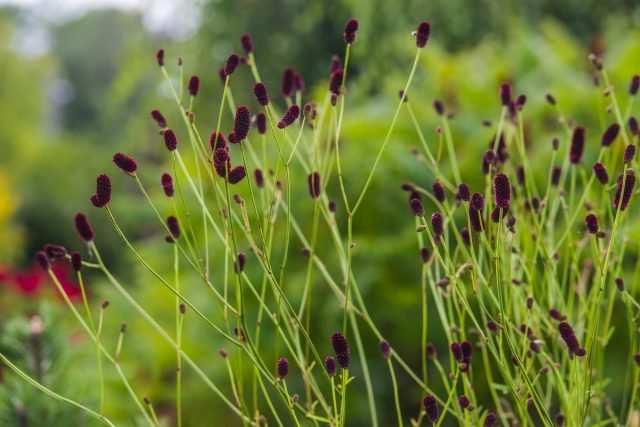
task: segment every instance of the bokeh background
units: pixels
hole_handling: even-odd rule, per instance
[[[355,193],[365,181],[362,172],[371,165],[398,101],[397,94],[409,72],[414,48],[410,33],[421,19],[432,23],[432,39],[423,57],[410,97],[428,140],[434,141],[437,121],[431,105],[434,98],[444,99],[448,111],[456,113],[452,126],[466,180],[480,177],[480,158],[495,130],[481,125],[482,119],[498,120],[497,86],[504,81],[513,82],[516,92],[528,95],[526,133],[537,175],[545,176],[551,137],[562,134],[553,112],[544,101],[545,92],[552,92],[572,118],[594,129],[588,140],[594,143],[609,119],[598,114],[600,89],[594,86],[587,54],[593,51],[603,56],[617,91],[624,95],[631,75],[640,72],[640,3],[634,0],[338,0],[318,1],[296,0],[0,0],[0,348],[26,370],[56,391],[96,406],[97,380],[92,349],[49,282],[34,264],[32,254],[48,241],[83,249],[70,220],[78,209],[88,212],[107,263],[139,300],[170,329],[173,321],[173,298],[140,267],[122,245],[103,212],[90,207],[95,175],[106,170],[115,178],[114,210],[131,238],[157,264],[170,260],[171,252],[162,243],[163,231],[153,225],[153,214],[126,176],[116,173],[109,158],[117,151],[128,152],[141,162],[141,175],[159,196],[158,175],[168,167],[166,153],[148,111],[160,107],[173,122],[178,118],[154,60],[155,50],[165,47],[169,71],[175,73],[177,57],[184,59],[186,73],[200,75],[203,89],[194,106],[200,129],[205,135],[213,129],[222,88],[217,71],[231,51],[240,51],[239,36],[246,31],[253,35],[260,72],[275,95],[282,68],[292,64],[305,77],[307,100],[318,100],[325,92],[331,55],[343,55],[342,29],[347,17],[358,17],[361,29],[352,55],[343,147],[348,189]],[[387,151],[355,228],[357,247],[353,264],[370,311],[385,335],[413,366],[419,367],[419,264],[412,219],[407,213],[400,183],[409,179],[430,187],[432,177],[410,152],[419,142],[409,119],[403,115]],[[94,310],[104,298],[113,301],[106,320],[107,342],[114,342],[121,320],[130,324],[122,364],[140,394],[149,395],[166,421],[172,423],[174,354],[115,294],[102,277],[89,275],[87,281]],[[1,379],[0,425],[61,426],[94,425],[71,407],[48,399],[6,371]],[[186,370],[185,425],[236,425],[240,423]],[[230,395],[229,383],[217,350],[225,344],[194,319],[187,319],[185,345],[216,383]],[[119,425],[136,425],[135,409],[114,372],[107,368],[107,411]],[[321,341],[341,319],[340,310],[327,289],[319,285],[313,332]],[[382,425],[393,423],[392,395],[383,361],[371,358]],[[399,375],[405,411],[416,412],[420,393],[406,376]],[[251,77],[245,68],[233,82],[235,101],[251,103]],[[70,296],[78,297],[77,284],[67,265],[55,265]],[[367,425],[367,408],[351,400],[350,425]],[[294,250],[290,278],[302,280],[306,261]],[[303,184],[293,195],[302,218],[309,208]],[[195,283],[189,295],[204,298],[196,278],[185,274],[183,281]],[[366,346],[375,354],[377,342],[365,332]],[[331,264],[330,242],[320,244]],[[333,197],[340,198],[336,187],[329,187]]]

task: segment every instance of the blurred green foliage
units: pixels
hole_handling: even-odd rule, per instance
[[[111,172],[115,189],[113,208],[125,231],[164,274],[170,274],[171,251],[164,245],[153,215],[129,178],[116,172],[109,159],[116,150],[129,153],[141,162],[141,176],[153,195],[160,196],[159,175],[170,168],[156,127],[147,113],[159,107],[173,124],[179,120],[153,59],[156,48],[165,46],[172,73],[178,56],[184,58],[186,73],[202,76],[202,92],[193,107],[203,136],[214,128],[221,88],[217,70],[231,51],[239,51],[239,35],[246,30],[253,35],[259,67],[279,107],[285,104],[277,95],[281,68],[291,64],[304,75],[310,100],[325,96],[329,60],[333,54],[343,55],[342,25],[352,15],[361,20],[361,31],[353,52],[343,144],[345,163],[350,171],[368,170],[382,141],[409,70],[414,49],[410,33],[420,18],[432,21],[433,41],[425,52],[409,97],[430,145],[435,148],[437,120],[430,102],[439,97],[455,116],[452,126],[464,179],[471,182],[481,179],[479,158],[496,130],[480,126],[483,119],[498,119],[497,87],[503,81],[513,81],[516,92],[529,95],[525,111],[527,145],[541,185],[546,175],[552,137],[564,135],[543,95],[552,91],[566,113],[588,126],[588,144],[596,144],[601,130],[611,121],[596,100],[602,88],[593,87],[587,55],[592,49],[602,53],[618,94],[624,94],[631,74],[638,73],[640,5],[630,0],[590,1],[369,1],[240,0],[206,2],[203,8],[203,25],[193,39],[175,42],[144,32],[139,14],[110,11],[94,12],[51,29],[52,50],[40,58],[23,57],[10,43],[15,26],[13,13],[0,14],[0,109],[2,113],[0,171],[0,265],[16,271],[30,266],[33,252],[49,240],[74,248],[82,247],[70,224],[73,211],[88,210],[105,260],[142,303],[171,331],[174,299],[127,254],[104,214],[88,207],[96,173]],[[433,179],[410,151],[420,143],[409,119],[404,113],[376,175],[355,230],[355,269],[365,299],[382,332],[412,365],[419,365],[419,265],[412,218],[406,213],[405,196],[398,188],[407,179],[429,188]],[[112,300],[106,323],[107,345],[113,347],[121,320],[129,324],[122,366],[140,394],[150,394],[160,415],[173,417],[174,354],[126,305],[101,278],[88,275],[88,286],[95,311],[103,298]],[[2,310],[3,350],[27,338],[26,314],[39,313],[47,329],[56,322],[58,335],[45,340],[66,355],[54,358],[52,389],[95,404],[95,372],[89,342],[77,338],[78,328],[63,308],[46,309],[30,301]],[[229,395],[228,377],[217,353],[223,342],[209,334],[195,318],[187,317],[185,349]],[[63,405],[48,400],[7,374],[1,419],[15,426],[16,395],[25,408],[34,405],[52,421],[79,415]],[[198,425],[198,420],[216,418],[222,426],[239,424],[200,383],[185,370],[185,425]],[[335,326],[341,310],[318,277],[312,333],[321,342]],[[127,417],[136,411],[114,372],[109,371],[107,412],[124,425],[136,425]],[[370,368],[381,375],[376,381],[383,426],[393,421],[392,395],[383,361],[373,359]],[[243,68],[233,85],[234,101],[252,104],[250,73]],[[193,300],[206,301],[210,296],[194,276],[184,273],[181,278]],[[305,187],[294,188],[295,214],[309,217]],[[399,376],[400,387],[417,398],[402,403],[413,412],[420,393],[407,377]],[[62,80],[72,88],[72,98],[61,104],[52,92]],[[14,299],[54,299],[51,292],[18,296],[8,285],[2,291]],[[345,178],[350,194],[360,189],[366,177],[352,172]],[[352,426],[365,424],[367,407],[351,407]],[[294,239],[291,265],[305,266],[300,243]],[[318,252],[335,266],[328,242],[323,242]],[[304,267],[290,273],[290,283],[303,282]],[[363,331],[367,348],[375,355],[375,339]],[[213,304],[203,311],[218,320],[219,312]],[[332,183],[328,191],[338,199],[337,183]],[[213,263],[220,262],[221,252],[212,252]],[[639,237],[637,228],[628,231],[631,239]],[[17,360],[29,360],[15,350]]]

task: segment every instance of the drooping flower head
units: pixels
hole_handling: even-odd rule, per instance
[[[131,157],[123,153],[119,152],[113,155],[113,160],[114,164],[119,168],[125,172],[129,174],[133,174],[137,169],[137,164],[135,160]]]
[[[289,126],[295,122],[298,118],[300,114],[300,107],[296,104],[292,104],[286,111],[284,115],[278,124],[278,128],[283,129]]]
[[[605,130],[602,136],[601,141],[601,146],[610,146],[614,141],[618,135],[620,130],[620,127],[618,123],[613,123]]]
[[[160,128],[166,128],[167,126],[167,122],[165,118],[161,112],[157,109],[153,109],[150,113],[150,114],[152,118],[157,124]]]

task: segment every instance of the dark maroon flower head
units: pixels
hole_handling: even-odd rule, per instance
[[[508,210],[503,208],[495,207],[491,212],[490,217],[492,222],[497,223],[495,224],[499,223],[501,218],[504,218]]]
[[[280,379],[285,379],[288,375],[289,363],[287,359],[283,357],[278,359],[277,366],[277,374]]]
[[[164,66],[164,49],[159,49],[156,53],[156,59],[157,63],[160,67]]]
[[[624,164],[630,164],[633,159],[635,156],[636,150],[636,146],[633,144],[628,144],[625,148],[623,159]]]
[[[65,247],[60,245],[52,244],[49,243],[44,245],[43,249],[49,258],[53,260],[53,259],[62,258],[67,254],[67,251]]]
[[[629,87],[629,93],[631,96],[635,96],[640,88],[640,75],[633,75],[631,79]]]
[[[336,374],[337,368],[335,359],[331,356],[326,356],[325,359],[325,367],[326,371],[329,376],[335,376]]]
[[[567,346],[571,355],[583,356],[585,353],[584,349],[580,347],[578,340],[573,329],[569,323],[565,322],[558,323],[558,330],[561,337]]]
[[[37,262],[43,270],[48,270],[50,265],[49,260],[45,252],[43,251],[39,251],[35,253],[35,258]]]
[[[423,407],[425,411],[427,418],[433,423],[439,422],[440,414],[440,409],[437,401],[435,397],[431,395],[426,395],[423,399]]]
[[[532,308],[535,301],[535,299],[533,297],[529,296],[526,301],[527,308],[530,309]]]
[[[174,194],[173,180],[172,177],[169,173],[166,172],[162,174],[161,179],[161,185],[166,196],[171,198]]]
[[[516,174],[518,183],[522,186],[524,186],[525,182],[525,174],[524,167],[521,165],[519,165],[516,170]]]
[[[77,212],[74,217],[74,224],[77,232],[81,237],[81,238],[87,242],[93,241],[94,235],[94,231],[85,214],[81,212]]]
[[[341,60],[337,55],[333,55],[330,62],[330,65],[329,69],[330,73],[332,73],[337,70],[342,68],[342,64]]]
[[[433,343],[429,342],[428,341],[425,345],[425,351],[427,356],[432,359],[437,357],[437,351]]]
[[[445,192],[445,190],[443,184],[438,180],[437,180],[433,183],[432,187],[432,191],[434,195],[434,196],[440,203],[444,202],[446,197]]]
[[[288,66],[282,71],[281,82],[281,95],[284,97],[290,97],[294,94],[295,90],[295,78],[296,72],[293,67]]]
[[[562,172],[562,170],[560,166],[555,166],[552,168],[551,175],[551,183],[553,186],[557,186],[559,184]]]
[[[106,174],[99,174],[96,179],[96,192],[94,196],[92,196],[91,200],[95,207],[101,208],[105,206],[110,202],[111,198],[111,190],[112,190],[110,177]]]
[[[560,321],[564,321],[566,318],[566,316],[562,314],[559,310],[555,308],[551,308],[549,311],[549,315],[554,319]]]
[[[339,366],[344,369],[348,369],[350,360],[349,358],[350,352],[348,344],[345,337],[342,333],[336,332],[331,337],[332,346],[338,362]]]
[[[358,28],[359,24],[357,20],[352,18],[347,21],[343,34],[344,39],[345,43],[350,44],[356,40]]]
[[[240,252],[237,256],[237,267],[236,271],[237,273],[241,273],[243,272],[246,261],[246,256],[244,253]]]
[[[499,172],[494,178],[494,194],[496,207],[503,209],[509,209],[510,205],[511,193],[511,187],[509,179],[505,174]]]
[[[629,168],[625,173],[625,177],[624,180],[622,174],[618,177],[617,182],[617,188],[614,199],[614,206],[617,210],[619,204],[621,204],[620,210],[625,210],[627,207],[631,197],[636,180],[635,172]],[[623,179],[624,181],[624,191],[623,188]]]
[[[615,281],[617,287],[620,291],[624,291],[624,281],[622,277],[616,277],[614,281]]]
[[[402,102],[408,102],[408,96],[402,88],[401,90],[399,90],[398,94]]]
[[[462,351],[460,343],[456,342],[454,342],[450,345],[450,349],[452,354],[454,358],[457,362],[462,363],[464,360],[464,355]]]
[[[640,126],[637,119],[634,116],[630,116],[628,120],[628,126],[630,131],[632,135],[636,135],[636,136],[640,134]]]
[[[605,130],[602,136],[601,141],[601,145],[604,146],[610,146],[614,141],[618,135],[620,130],[620,127],[618,123],[613,123]]]
[[[420,254],[422,261],[422,262],[426,264],[429,260],[431,255],[430,250],[426,247],[422,247],[420,250]]]
[[[232,53],[228,58],[224,66],[223,71],[223,76],[228,77],[233,74],[240,62],[240,57],[236,53]]]
[[[157,124],[160,128],[166,128],[167,126],[167,122],[165,118],[162,113],[158,110],[157,109],[153,109],[150,113],[150,114],[152,118]]]
[[[253,89],[255,98],[260,105],[264,107],[268,105],[269,103],[269,95],[265,84],[261,82],[259,82],[255,84]]]
[[[591,234],[595,234],[597,233],[599,228],[599,224],[597,216],[593,213],[589,213],[585,218],[585,224],[587,229]]]
[[[407,191],[411,192],[415,191],[415,187],[413,183],[407,181],[402,183],[401,188],[403,191]]]
[[[582,127],[576,127],[574,130],[571,143],[569,155],[569,159],[572,164],[577,164],[581,162],[584,150],[585,138],[585,129]]]
[[[468,397],[464,395],[460,395],[458,399],[458,402],[461,407],[465,409],[469,407],[470,403],[470,401]]]
[[[198,93],[200,88],[200,80],[198,76],[196,75],[192,75],[188,83],[188,89],[191,96],[193,97],[197,96]]]
[[[258,168],[254,170],[254,176],[257,188],[263,188],[264,186],[264,177],[263,173],[261,169]]]
[[[240,41],[243,48],[247,54],[252,53],[254,50],[253,42],[251,36],[247,33],[245,33],[241,35]]]
[[[173,238],[178,239],[181,233],[180,226],[178,220],[175,216],[169,216],[166,221],[166,224],[168,229],[173,237]]]
[[[333,200],[329,200],[328,203],[328,209],[331,213],[335,213],[337,209],[337,205],[335,201]]]
[[[295,122],[299,118],[300,112],[300,107],[296,104],[292,104],[286,111],[284,115],[278,124],[278,128],[283,129],[289,126]]]
[[[241,142],[247,138],[251,123],[251,115],[249,110],[245,105],[241,105],[237,108],[234,123],[234,130],[233,132],[235,141],[231,141],[231,138],[229,138],[230,142]]]
[[[177,146],[177,138],[175,133],[172,129],[168,129],[164,131],[163,135],[166,148],[170,151],[172,151],[176,150]]]
[[[484,208],[484,198],[483,194],[479,192],[475,192],[471,197],[470,202],[470,206],[477,211],[482,212]]]
[[[260,112],[255,115],[255,125],[260,135],[261,134],[265,134],[267,129],[266,115],[264,112]]]
[[[441,116],[444,114],[445,110],[445,109],[444,105],[442,101],[438,99],[435,99],[433,102],[433,106],[437,114]]]
[[[82,257],[80,253],[76,251],[74,251],[71,256],[71,260],[72,268],[73,268],[75,272],[80,272],[82,269]]]
[[[552,148],[555,151],[557,151],[559,147],[559,141],[557,137],[554,137],[551,142]]]
[[[215,152],[218,149],[227,149],[225,135],[221,132],[217,133],[214,131],[211,135],[209,141],[211,149]]]
[[[507,83],[503,83],[500,87],[500,96],[501,104],[504,106],[510,106],[512,102],[511,86]]]
[[[609,182],[609,178],[607,170],[604,164],[599,162],[594,164],[593,169],[594,174],[600,183],[604,185],[608,183]]]
[[[422,202],[419,198],[411,197],[410,196],[409,203],[409,207],[412,213],[416,216],[420,216],[420,217],[424,216],[425,212],[423,203]]]
[[[426,21],[422,21],[419,25],[415,33],[416,39],[416,46],[419,48],[423,48],[427,43],[429,39],[430,35],[430,24]]]
[[[438,240],[440,236],[444,235],[444,227],[442,214],[439,212],[434,212],[431,217],[431,222],[434,235],[434,239]]]
[[[546,97],[547,102],[551,105],[555,106],[556,105],[556,101],[553,95],[549,93],[547,93],[545,97]]]
[[[337,96],[340,94],[341,90],[344,73],[343,69],[339,69],[332,72],[330,77],[329,84],[329,91],[333,94]]]
[[[640,365],[640,353],[636,353],[634,356],[634,360],[639,367]]]
[[[526,103],[527,98],[526,95],[522,94],[518,96],[515,103],[515,107],[519,110],[521,110],[524,106]]]
[[[469,246],[471,243],[471,237],[469,231],[469,229],[465,226],[466,227],[462,227],[459,232],[462,240],[465,245]]]
[[[391,349],[390,344],[384,339],[380,341],[379,346],[382,354],[384,358],[388,359],[391,355]]]
[[[564,425],[565,420],[565,416],[561,413],[557,413],[554,418],[555,423],[555,427],[563,427]]]
[[[471,196],[469,187],[466,183],[462,183],[458,186],[458,190],[456,194],[456,200],[469,201]]]
[[[230,184],[236,184],[240,182],[246,175],[246,171],[244,167],[245,166],[240,165],[231,169],[229,172],[228,180]]]
[[[127,173],[132,174],[137,170],[137,164],[135,160],[131,157],[123,153],[119,152],[113,155],[113,161],[116,166],[122,170]]]
[[[308,175],[307,180],[310,196],[315,199],[320,196],[321,187],[320,176],[318,172],[314,172]]]
[[[498,418],[496,414],[492,412],[488,412],[484,420],[482,427],[493,427],[497,421]]]

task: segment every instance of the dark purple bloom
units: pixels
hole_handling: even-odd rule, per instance
[[[495,424],[498,418],[496,414],[492,412],[488,412],[484,420],[482,427],[493,427]]]
[[[177,146],[177,138],[175,133],[172,129],[168,129],[163,132],[163,135],[166,148],[170,151],[172,151],[176,150]]]
[[[166,223],[167,227],[171,234],[175,239],[179,238],[181,232],[178,220],[175,216],[169,216],[166,221]]]
[[[567,346],[571,355],[584,356],[586,353],[584,349],[580,347],[578,340],[572,327],[566,322],[561,322],[558,326],[558,330],[561,337]]]
[[[442,236],[444,232],[444,227],[442,214],[438,212],[434,212],[431,217],[431,221],[432,227],[434,234],[434,240],[438,240],[440,236]]]
[[[188,83],[188,89],[191,96],[193,97],[197,96],[198,93],[200,88],[200,80],[198,76],[196,75],[192,75]]]
[[[72,267],[76,272],[80,272],[82,269],[82,257],[80,253],[76,251],[74,251],[71,256],[71,261]]]
[[[164,66],[164,49],[159,49],[156,53],[156,59],[157,63],[160,67]]]
[[[243,33],[240,38],[241,44],[246,53],[248,54],[253,52],[254,48],[251,36],[247,33]]]
[[[81,238],[87,242],[92,241],[94,237],[94,231],[85,214],[81,212],[77,212],[74,217],[74,222],[77,233],[81,236]]]
[[[500,96],[501,104],[504,106],[510,106],[512,102],[511,87],[508,83],[503,83],[500,87]]]
[[[597,233],[599,228],[599,224],[597,216],[593,213],[589,213],[585,218],[585,224],[587,229],[590,233],[595,234]]]
[[[524,167],[521,165],[519,165],[516,170],[516,174],[518,183],[522,186],[524,186],[525,182],[525,174]]]
[[[331,74],[332,73],[337,70],[342,68],[342,63],[340,58],[336,55],[334,55],[331,59],[329,70]]]
[[[516,100],[515,105],[518,110],[521,110],[524,106],[526,103],[527,98],[526,95],[522,94],[518,96]]]
[[[458,186],[458,190],[456,194],[456,199],[459,200],[465,201],[469,201],[471,196],[469,187],[466,183],[462,183]]]
[[[250,128],[251,116],[248,107],[241,105],[237,108],[234,123],[234,129],[233,133],[236,140],[230,142],[240,142],[246,139]]]
[[[110,177],[106,174],[99,174],[96,179],[96,193],[91,199],[94,206],[100,208],[106,206],[110,202],[111,198],[111,190],[112,190]]]
[[[555,166],[552,168],[551,175],[551,183],[553,186],[557,186],[559,184],[561,176],[562,170],[560,166]]]
[[[409,206],[411,211],[414,215],[422,217],[425,212],[423,202],[418,198],[413,197],[409,199]]]
[[[329,84],[329,91],[336,96],[340,94],[341,90],[344,73],[343,69],[339,69],[332,72],[330,77]]]
[[[254,177],[256,182],[256,186],[259,188],[263,188],[264,186],[264,177],[263,173],[261,169],[257,168],[254,172]]]
[[[382,339],[384,340],[381,340],[379,344],[381,352],[384,358],[390,358],[391,354],[391,348],[387,340]]]
[[[471,197],[471,199],[470,206],[474,209],[480,212],[482,212],[484,208],[484,196],[479,192],[475,192]]]
[[[456,342],[454,342],[450,345],[450,349],[452,354],[454,358],[457,362],[462,363],[464,360],[464,355],[462,351],[460,343]]]
[[[325,367],[326,371],[329,376],[335,376],[337,370],[336,363],[335,359],[331,356],[326,356],[325,361]]]
[[[560,321],[564,321],[566,318],[567,317],[560,312],[560,311],[555,308],[551,308],[549,311],[549,315],[554,319]]]
[[[427,43],[429,39],[430,33],[430,24],[426,21],[422,21],[419,25],[415,33],[416,39],[416,46],[419,48],[423,48]]]
[[[636,179],[635,174],[633,170],[630,169],[625,172],[625,179],[621,174],[617,180],[617,187],[614,199],[614,206],[617,210],[619,204],[621,203],[621,210],[625,210],[627,207],[631,197],[635,183]],[[623,183],[624,179],[624,190],[622,189]]]
[[[638,123],[638,121],[635,117],[631,116],[628,120],[628,126],[630,131],[632,135],[639,135],[640,133],[640,127]]]
[[[269,103],[269,96],[268,91],[266,87],[263,82],[259,82],[254,85],[254,95],[258,103],[263,107],[268,105]]]
[[[286,111],[284,115],[278,124],[278,128],[283,129],[294,123],[298,118],[300,114],[300,107],[296,104],[292,104]]]
[[[344,39],[345,43],[350,44],[356,40],[359,23],[356,19],[351,18],[347,22],[343,34]]]
[[[445,200],[446,196],[445,195],[445,190],[443,184],[438,180],[437,180],[433,183],[432,187],[432,191],[437,201],[438,200],[442,204]]]
[[[624,281],[622,277],[618,277],[614,280],[615,282],[617,287],[620,291],[624,291]]]
[[[338,363],[341,368],[345,369],[349,368],[350,357],[349,359],[350,352],[348,344],[346,339],[342,333],[336,332],[331,336],[331,340],[335,355]]]
[[[278,360],[277,365],[277,374],[280,379],[285,379],[288,375],[289,361],[285,358],[283,357]]]
[[[553,95],[549,93],[547,93],[545,97],[546,97],[547,102],[551,105],[556,105],[556,101]]]
[[[401,101],[406,102],[408,102],[408,96],[405,92],[405,91],[401,89],[398,93],[401,100]]]
[[[158,110],[157,109],[153,109],[150,113],[151,116],[153,120],[157,123],[160,128],[166,128],[167,126],[167,122],[165,118],[162,113]]]
[[[63,258],[67,253],[67,251],[65,247],[60,245],[52,244],[49,243],[44,245],[43,249],[47,256],[51,259]]]
[[[440,409],[437,401],[435,397],[431,395],[426,395],[423,399],[423,407],[428,419],[433,423],[439,422],[440,414]]]
[[[420,255],[423,262],[424,263],[426,264],[429,260],[431,255],[430,250],[426,247],[422,247],[420,250]]]
[[[510,184],[509,179],[505,174],[499,172],[494,178],[494,194],[496,206],[501,209],[509,209],[510,205],[511,193],[511,188]]]
[[[603,164],[599,162],[594,164],[593,169],[594,174],[600,183],[604,185],[608,183],[609,182],[609,178],[607,170],[604,164]]]
[[[313,198],[318,198],[320,195],[321,188],[320,183],[320,176],[318,172],[314,172],[310,174],[309,174],[307,178],[307,180],[310,196]]]
[[[229,172],[228,180],[230,184],[236,184],[240,182],[246,175],[246,171],[244,167],[245,166],[240,165],[231,169]]]
[[[281,93],[283,97],[290,97],[294,94],[295,88],[295,79],[296,71],[292,67],[288,66],[283,70],[281,81]]]
[[[166,196],[171,198],[174,194],[173,180],[172,177],[169,173],[166,172],[162,174],[161,179],[161,185]]]
[[[572,164],[577,164],[581,162],[584,150],[585,138],[585,129],[582,127],[576,127],[574,130],[571,143],[569,155],[569,159]]]
[[[465,409],[469,407],[470,403],[470,401],[468,397],[464,395],[460,395],[462,396],[459,396],[458,401],[460,406]]]
[[[333,200],[329,200],[328,203],[328,210],[333,213],[335,213],[337,208],[337,205],[335,201]]]
[[[613,123],[605,130],[602,136],[601,141],[601,145],[604,146],[610,146],[619,134],[620,128],[619,124],[615,123]]]
[[[49,260],[45,252],[43,251],[39,251],[35,253],[35,258],[37,262],[43,270],[48,270],[50,265]]]
[[[244,253],[240,252],[237,256],[237,267],[236,271],[237,273],[241,273],[243,272],[246,261],[246,256]]]
[[[469,246],[471,243],[471,239],[469,231],[467,227],[462,227],[460,230],[460,235],[462,240],[465,245]]]
[[[217,133],[214,131],[211,135],[209,141],[211,149],[215,152],[218,149],[227,149],[225,135],[221,132]]]
[[[633,75],[631,79],[628,92],[631,96],[635,96],[637,94],[640,87],[640,75]]]
[[[130,174],[134,173],[137,169],[137,164],[135,160],[131,157],[123,153],[119,152],[113,155],[113,160],[114,164],[119,168],[125,172]]]
[[[631,163],[631,162],[635,156],[636,150],[636,146],[633,144],[628,144],[625,148],[623,159],[623,163],[627,164]]]
[[[438,99],[435,99],[433,102],[433,106],[437,114],[441,116],[443,115],[445,110],[444,105],[442,101]]]
[[[232,53],[228,58],[224,66],[223,71],[223,76],[228,77],[233,74],[240,62],[240,57],[236,53]]]
[[[255,119],[255,124],[259,134],[265,134],[267,129],[266,115],[264,112],[260,112],[256,114]]]

